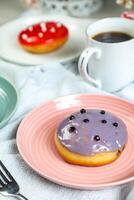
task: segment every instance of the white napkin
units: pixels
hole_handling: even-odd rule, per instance
[[[7,63],[1,63],[0,61],[0,68],[3,74],[6,78],[10,77],[10,81],[12,81],[17,89],[19,90],[20,99],[19,100],[19,105],[17,110],[15,114],[9,122],[1,131],[0,141],[6,140],[15,137],[16,128],[19,123],[26,114],[27,113],[34,108],[40,104],[49,100],[53,99],[57,97],[68,95],[79,93],[101,93],[103,92],[97,89],[85,82],[78,76],[76,76],[71,72],[67,70],[62,66],[60,64],[52,63],[54,64],[49,64],[46,66],[41,66],[28,69],[21,69],[20,71],[15,68],[13,74],[13,69],[10,64],[10,66],[11,72],[8,69],[9,67]]]
[[[110,188],[105,190],[95,191],[83,191],[71,189],[66,188],[55,184],[46,180],[38,175],[31,169],[25,163],[21,158],[18,152],[16,145],[15,137],[17,128],[20,122],[27,113],[42,102],[46,102],[51,99],[61,96],[78,93],[106,93],[97,89],[85,82],[78,76],[77,76],[71,72],[66,70],[65,67],[58,64],[50,64],[46,66],[42,66],[34,68],[30,68],[25,70],[19,71],[14,70],[15,66],[11,65],[9,66],[2,61],[0,65],[0,70],[2,71],[4,76],[8,77],[15,85],[18,89],[20,93],[20,99],[18,108],[15,114],[12,118],[4,128],[0,130],[0,158],[4,163],[13,175],[20,185],[21,191],[29,200],[51,200],[67,200],[71,199],[82,200],[125,200],[132,188],[133,184],[125,185],[120,187]],[[129,194],[128,200],[133,200],[133,191]],[[0,197],[1,200],[5,200],[5,197],[1,196]]]

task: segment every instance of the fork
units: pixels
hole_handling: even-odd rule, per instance
[[[28,199],[19,193],[19,191],[20,189],[18,184],[10,173],[1,161],[0,162],[0,169],[1,167],[0,172],[0,193],[5,196],[9,196],[14,197],[21,200],[28,200]]]

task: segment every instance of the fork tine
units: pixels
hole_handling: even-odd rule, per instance
[[[0,164],[6,174],[9,178],[11,180],[15,181],[15,180],[8,170],[7,169],[2,162],[1,160],[0,163]]]
[[[9,181],[2,171],[0,169],[0,175],[5,182],[8,183]]]
[[[3,186],[4,186],[4,184],[2,180],[0,178],[0,185]]]

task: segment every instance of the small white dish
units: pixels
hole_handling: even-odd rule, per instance
[[[82,51],[86,46],[86,42],[85,31],[87,24],[87,20],[86,23],[82,23],[84,22],[73,18],[72,17],[55,15],[43,15],[45,16],[31,17],[19,18],[19,19],[12,21],[0,27],[0,42],[1,46],[0,51],[0,57],[5,60],[9,62],[25,66],[41,65],[42,64],[54,61],[55,62],[65,63],[78,57]],[[70,34],[69,39],[65,45],[61,48],[51,53],[38,55],[39,54],[32,54],[28,52],[27,52],[21,48],[18,42],[18,36],[19,32],[28,26],[32,24],[37,23],[41,21],[49,21],[51,20],[56,21],[60,21],[68,27]],[[94,20],[88,20],[88,24],[92,22]]]
[[[104,0],[48,0],[40,0],[40,2],[39,7],[43,8],[45,12],[48,11],[48,12],[53,14],[55,13],[59,14],[58,13],[66,15],[70,15],[76,17],[87,17],[91,16],[91,14],[96,12],[101,9],[104,4]]]

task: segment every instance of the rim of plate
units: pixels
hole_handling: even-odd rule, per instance
[[[70,185],[66,183],[66,181],[59,180],[50,176],[45,175],[40,171],[42,170],[37,170],[36,167],[31,164],[25,156],[21,150],[21,146],[19,143],[19,131],[25,122],[33,113],[34,112],[39,109],[46,104],[48,104],[52,102],[57,102],[63,99],[70,98],[79,98],[82,96],[86,96],[90,97],[91,96],[95,97],[99,96],[104,98],[115,99],[116,99],[125,103],[129,104],[134,107],[134,104],[129,102],[128,101],[121,98],[113,95],[97,94],[96,93],[94,94],[82,93],[84,94],[68,95],[51,100],[45,103],[42,103],[41,105],[34,109],[29,113],[26,116],[22,121],[18,128],[16,137],[17,145],[18,149],[20,154],[24,160],[28,165],[31,169],[33,169],[36,173],[45,178],[53,182],[62,186],[64,186],[70,188],[78,189],[83,190],[88,190],[90,189],[95,190],[93,189],[98,190],[110,187],[113,187],[121,185],[128,183],[132,181],[134,181],[134,176],[133,176],[129,178],[124,178],[123,180],[111,182],[109,183],[96,184],[88,185],[87,188],[84,186],[82,188],[81,184],[75,184],[77,183],[72,184],[72,182]]]
[[[16,97],[16,103],[13,110],[12,111],[7,118],[1,121],[0,124],[1,128],[3,128],[3,127],[11,118],[16,111],[18,106],[19,100],[19,93],[14,84],[6,78],[4,76],[0,75],[0,78],[4,79],[7,83],[8,81],[9,86],[10,84],[14,90],[16,94],[17,99]]]

